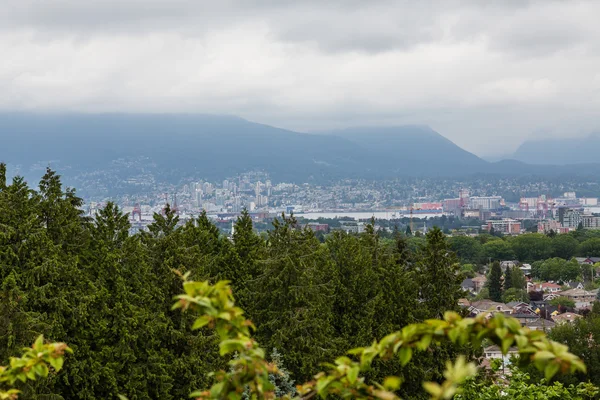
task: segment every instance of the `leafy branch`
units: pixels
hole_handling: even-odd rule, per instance
[[[446,312],[443,320],[428,320],[422,323],[409,325],[364,348],[353,349],[327,366],[329,370],[316,375],[313,380],[297,387],[300,398],[307,399],[332,395],[342,398],[393,400],[398,398],[394,392],[401,387],[402,378],[392,376],[385,379],[383,383],[368,384],[360,374],[369,370],[375,358],[390,359],[396,355],[403,366],[409,363],[415,351],[425,351],[433,344],[448,342],[459,344],[471,343],[477,348],[485,338],[498,345],[505,355],[513,345],[517,347],[522,365],[532,363],[549,379],[559,372],[565,373],[579,371],[585,372],[585,365],[578,357],[568,352],[568,348],[561,344],[548,340],[542,332],[522,328],[517,320],[497,314],[487,319],[483,314],[475,318],[463,318],[453,312]],[[206,326],[216,330],[221,339],[220,352],[222,356],[236,352],[239,356],[228,363],[232,366],[229,372],[221,371],[214,374],[217,381],[209,390],[193,392],[191,396],[201,399],[241,399],[245,389],[249,389],[251,399],[271,399],[275,397],[273,384],[269,381],[269,373],[277,373],[277,367],[265,361],[265,353],[251,337],[250,330],[255,328],[244,316],[243,310],[236,306],[228,281],[221,281],[213,285],[208,282],[184,281],[185,294],[177,297],[177,302],[173,307],[196,312],[200,314],[193,326],[194,330]],[[443,383],[425,382],[423,386],[433,399],[449,399],[460,391],[460,384],[476,374],[476,365],[460,355],[454,362],[447,361]]]
[[[11,357],[8,366],[0,366],[0,383],[12,388],[17,381],[25,382],[28,380],[35,380],[39,377],[47,377],[49,373],[50,367],[57,372],[61,370],[63,365],[65,352],[72,352],[70,348],[64,343],[51,343],[45,344],[43,336],[40,335],[31,347],[23,349],[24,353],[20,358],[15,357]],[[11,389],[0,389],[0,400],[16,400],[20,391],[13,388]]]

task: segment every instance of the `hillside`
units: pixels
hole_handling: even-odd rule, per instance
[[[370,156],[374,157],[369,164],[392,172],[398,175],[451,175],[472,173],[488,167],[489,163],[461,148],[437,132],[426,126],[398,126],[396,127],[374,127],[352,128],[331,132],[340,137],[352,141],[369,151]]]
[[[360,128],[316,135],[296,132],[247,121],[238,117],[205,115],[131,114],[69,114],[49,115],[0,113],[0,139],[3,143],[0,159],[19,167],[20,174],[39,176],[39,170],[49,164],[64,171],[65,175],[96,172],[113,166],[116,160],[125,161],[142,158],[147,160],[147,169],[154,169],[161,179],[172,180],[180,176],[193,174],[206,179],[221,179],[247,170],[258,169],[269,171],[275,179],[299,182],[358,177],[377,179],[403,175],[452,175],[472,172],[473,167],[485,166],[486,162],[463,150],[436,132],[426,127]]]
[[[600,133],[596,133],[580,138],[569,138],[567,139],[555,138],[540,140],[528,140],[521,145],[512,156],[513,159],[532,164],[551,164],[558,165],[577,164],[594,163],[598,162],[598,155],[600,152]]]
[[[252,122],[237,117],[227,116],[179,114],[44,114],[2,113],[0,117],[0,160],[8,163],[12,172],[37,180],[47,164],[61,171],[67,183],[79,186],[90,176],[102,176],[105,183],[99,192],[117,188],[119,184],[134,176],[147,183],[149,175],[153,183],[176,183],[185,178],[219,180],[250,170],[266,170],[275,181],[310,182],[326,182],[343,178],[385,179],[406,176],[433,176],[452,177],[483,173],[506,174],[523,174],[588,173],[600,170],[597,165],[551,166],[534,165],[513,161],[490,163],[461,148],[427,126],[368,127],[354,128],[318,134],[301,133]],[[582,162],[592,157],[543,157],[543,152],[530,150],[525,145],[516,159],[527,162],[558,163],[565,160]],[[573,149],[572,153],[583,150]]]

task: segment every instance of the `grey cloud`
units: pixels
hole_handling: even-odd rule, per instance
[[[484,1],[472,0],[331,0],[212,0],[6,0],[0,10],[0,46],[3,50],[3,61],[0,65],[0,109],[225,113],[291,128],[309,131],[365,124],[429,124],[473,152],[489,148],[508,149],[516,147],[530,132],[562,125],[561,134],[597,127],[600,119],[600,25],[594,20],[600,13],[600,1],[513,0]]]
[[[90,35],[156,32],[158,30],[179,32],[187,36],[201,36],[214,29],[229,29],[241,23],[265,24],[279,41],[290,42],[314,43],[323,51],[355,51],[378,52],[399,49],[409,49],[418,45],[441,41],[465,41],[488,37],[491,47],[503,51],[542,53],[569,46],[590,38],[574,20],[562,20],[570,15],[562,12],[579,7],[590,17],[597,14],[585,8],[598,9],[598,2],[565,2],[553,0],[523,1],[493,1],[423,0],[418,2],[405,0],[337,0],[325,2],[316,0],[297,1],[287,0],[222,0],[217,2],[190,0],[54,0],[9,0],[0,10],[0,29],[28,28],[35,30],[66,33],[84,36]],[[543,10],[549,10],[550,15],[545,15]]]

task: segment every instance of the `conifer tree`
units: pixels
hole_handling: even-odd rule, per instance
[[[497,302],[502,302],[502,274],[500,265],[498,261],[494,261],[492,265],[487,284],[488,286],[490,299]]]
[[[512,277],[513,273],[512,268],[508,267],[507,267],[504,273],[503,290],[505,291],[513,287],[512,281]]]
[[[462,296],[460,285],[463,279],[460,273],[460,265],[456,256],[450,249],[443,233],[439,228],[435,227],[426,234],[426,243],[419,255],[418,260],[415,265],[420,289],[421,306],[418,310],[423,314],[423,318],[441,318],[446,310],[458,310],[458,301]]]
[[[325,249],[309,228],[299,230],[295,217],[282,215],[281,221],[277,219],[273,221],[273,228],[268,234],[267,258],[261,276],[256,279],[253,285],[253,295],[256,300],[256,310],[253,317],[258,330],[257,335],[262,343],[285,350],[283,356],[286,364],[296,380],[310,378],[316,367],[328,357],[335,349],[331,322],[333,318],[331,302],[333,297],[333,287],[331,266]]]

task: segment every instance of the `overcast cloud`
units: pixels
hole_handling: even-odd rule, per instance
[[[600,1],[505,0],[491,1],[440,1],[342,0],[332,1],[250,0],[5,0],[0,8],[0,110],[71,111],[188,112],[234,114],[252,120],[305,131],[358,125],[419,123],[429,125],[463,147],[480,155],[512,151],[527,137],[534,135],[577,136],[600,129]]]

